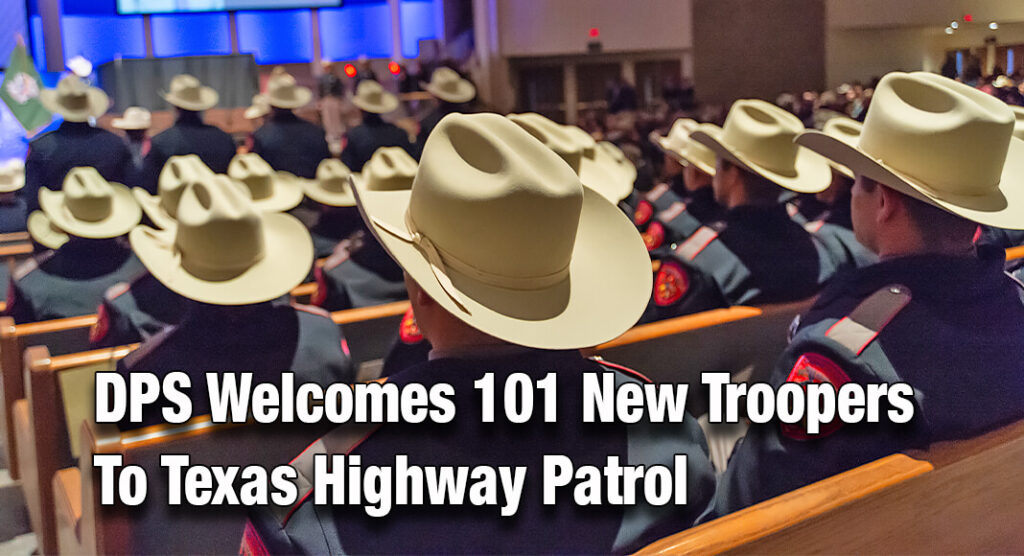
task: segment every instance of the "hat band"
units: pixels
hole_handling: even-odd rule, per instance
[[[419,232],[409,212],[406,210],[405,221],[408,231],[399,230],[375,217],[370,218],[378,226],[392,235],[402,240],[415,245],[423,251],[427,258],[436,279],[448,295],[464,310],[468,312],[462,298],[445,272],[445,267],[450,267],[459,272],[486,284],[498,287],[520,290],[533,290],[552,286],[564,280],[569,274],[569,264],[554,272],[546,275],[523,277],[512,277],[488,272],[459,259],[452,254],[440,248],[426,236]]]

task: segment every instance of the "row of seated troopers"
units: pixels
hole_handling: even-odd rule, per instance
[[[255,513],[244,531],[242,552],[511,551],[623,551],[901,449],[970,436],[1023,416],[1024,287],[1005,272],[1001,242],[1024,227],[1024,142],[1015,137],[1015,113],[993,97],[936,75],[893,73],[883,78],[864,126],[847,119],[832,120],[821,132],[807,131],[793,115],[758,99],[736,101],[723,127],[681,120],[655,141],[680,172],[647,193],[633,190],[636,170],[614,146],[536,114],[447,115],[429,136],[418,164],[402,148],[380,148],[358,174],[332,158],[321,162],[314,181],[276,172],[255,153],[235,156],[226,175],[215,174],[193,155],[170,158],[160,174],[157,195],[107,182],[92,168],[74,168],[58,192],[43,188],[28,227],[35,241],[52,249],[27,262],[13,275],[7,311],[21,323],[99,311],[92,339],[97,347],[143,342],[117,366],[120,373],[186,371],[201,385],[204,370],[245,370],[269,381],[287,368],[301,381],[327,384],[355,379],[347,345],[325,311],[411,300],[382,374],[394,384],[447,382],[466,393],[482,371],[537,374],[558,370],[560,399],[580,399],[582,371],[614,370],[621,381],[645,381],[639,373],[580,356],[576,350],[612,339],[639,321],[647,322],[734,304],[764,304],[820,297],[791,328],[792,340],[773,371],[771,382],[911,382],[919,415],[909,426],[829,426],[819,436],[779,424],[751,428],[718,481],[697,423],[596,428],[568,419],[550,434],[518,434],[499,428],[389,426],[377,428],[356,447],[328,434],[320,450],[362,454],[365,466],[404,452],[417,462],[539,466],[536,455],[558,451],[585,465],[619,453],[632,463],[667,464],[674,454],[688,454],[688,503],[685,507],[622,507],[589,512],[569,504],[546,508],[530,494],[516,518],[503,521],[486,512],[399,512],[385,523],[337,507],[326,513],[305,499],[287,513]],[[289,303],[288,291],[312,277],[318,282],[312,308]],[[315,205],[322,215],[309,230],[290,213]],[[461,417],[480,411],[468,397],[456,400]],[[158,406],[143,421],[125,427],[160,423]],[[195,397],[196,415],[210,408],[203,396]]]

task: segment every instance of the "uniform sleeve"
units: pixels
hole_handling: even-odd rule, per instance
[[[719,286],[711,276],[690,264],[673,257],[668,249],[660,249],[652,252],[652,267],[654,283],[651,298],[640,322],[646,323],[730,306]]]
[[[25,163],[25,184],[18,194],[26,201],[26,212],[29,213],[39,208],[38,199],[38,191],[44,184],[42,183],[45,177],[46,162],[41,154],[30,147]]]
[[[23,292],[15,280],[11,279],[8,286],[5,315],[13,318],[16,324],[21,324],[35,322],[38,320],[36,313],[32,304]]]
[[[157,144],[152,142],[150,151],[144,159],[141,173],[138,185],[151,194],[156,195],[159,176],[159,174],[167,159]]]
[[[360,162],[360,156],[358,152],[360,149],[359,141],[350,134],[347,137],[344,148],[340,154],[340,158],[343,163],[354,172],[359,172],[362,168]]]

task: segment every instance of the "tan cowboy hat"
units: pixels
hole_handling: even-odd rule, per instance
[[[149,110],[137,106],[127,107],[121,118],[116,118],[111,122],[112,127],[125,130],[141,130],[151,128],[151,114]]]
[[[109,98],[105,92],[97,88],[88,86],[82,79],[74,75],[69,75],[62,78],[54,89],[45,89],[40,92],[40,99],[45,108],[50,111],[61,115],[64,120],[72,122],[85,122],[91,117],[98,117],[106,113],[109,106]]]
[[[432,298],[453,315],[478,330],[511,343],[544,349],[572,349],[596,345],[616,337],[633,325],[646,307],[652,288],[649,256],[635,227],[617,206],[583,185],[570,167],[521,127],[496,114],[451,114],[442,119],[424,145],[423,155],[411,190],[378,190],[359,178],[354,181],[357,200],[365,221],[389,253]]]
[[[269,79],[264,97],[269,105],[277,108],[290,109],[300,108],[310,103],[312,99],[312,91],[308,88],[299,86],[293,76],[282,71],[276,73]]]
[[[158,196],[152,195],[140,187],[133,188],[132,193],[146,215],[151,221],[159,227],[165,229],[173,226],[176,218],[178,202],[187,184],[207,179],[215,173],[195,154],[171,156],[161,170],[158,180]]]
[[[690,137],[709,148],[718,156],[724,158],[746,170],[759,175],[787,189],[800,193],[817,193],[828,188],[832,180],[830,167],[825,159],[811,151],[800,147],[793,142],[796,136],[804,131],[804,125],[791,113],[764,100],[737,100],[731,108],[722,129],[702,128],[695,130]]]
[[[352,103],[361,110],[372,113],[381,114],[391,113],[399,107],[399,100],[395,95],[385,90],[378,82],[368,79],[360,82],[352,99]]]
[[[559,124],[537,113],[509,114],[509,119],[517,124],[561,157],[575,171],[583,184],[615,203],[627,197],[632,190],[633,182],[626,179],[626,174],[612,167],[610,159],[598,154],[597,143],[591,136],[578,127]]]
[[[1009,105],[1014,115],[1015,119],[1013,134],[1014,137],[1024,140],[1024,107]]]
[[[872,180],[980,224],[1009,229],[1024,229],[1024,141],[1013,137],[1015,119],[1012,111],[998,99],[981,91],[938,75],[922,72],[907,73],[893,72],[884,76],[877,87],[858,143],[854,146],[819,132],[808,132],[798,138],[799,143]]]
[[[176,107],[191,111],[202,111],[213,107],[218,103],[219,95],[213,88],[202,85],[196,77],[188,74],[182,74],[172,78],[168,92],[159,93],[165,100]]]
[[[250,192],[253,203],[257,209],[266,212],[284,212],[296,207],[302,200],[304,193],[299,181],[294,175],[284,172],[274,171],[272,167],[256,153],[243,153],[235,156],[230,162],[227,173],[229,177],[245,185]]]
[[[854,147],[857,145],[863,126],[860,122],[843,116],[839,116],[829,119],[823,126],[821,132]],[[829,164],[839,172],[844,175],[850,178],[855,178],[854,173],[847,167],[829,160]]]
[[[212,175],[200,181],[190,183],[182,193],[176,226],[168,231],[138,225],[129,235],[133,250],[151,274],[172,291],[190,299],[216,305],[244,305],[264,302],[281,297],[303,281],[313,263],[314,255],[311,237],[301,222],[288,214],[260,212],[241,188],[233,186],[226,175]]]
[[[0,164],[0,193],[10,193],[19,190],[25,186],[24,162],[20,159],[14,158]]]
[[[459,104],[471,101],[476,95],[476,88],[472,83],[462,77],[453,69],[446,67],[439,67],[433,72],[429,83],[421,82],[420,86],[434,96],[446,102]]]
[[[321,204],[330,206],[343,207],[355,206],[355,199],[350,186],[349,179],[352,173],[350,169],[338,159],[328,158],[320,162],[317,169],[315,180],[302,180],[306,196]]]
[[[65,177],[61,191],[54,191],[44,187],[38,191],[41,215],[33,218],[35,225],[29,225],[29,232],[39,243],[47,246],[60,245],[68,239],[63,234],[92,239],[115,238],[126,234],[140,222],[142,211],[127,187],[120,184],[107,182],[94,167],[75,167]],[[54,235],[53,228],[64,232],[59,236]]]
[[[251,106],[247,107],[243,114],[245,119],[252,120],[266,116],[270,111],[270,106],[263,95],[257,94],[252,97]]]
[[[715,153],[702,144],[692,140],[691,136],[693,132],[704,127],[705,133],[719,133],[721,128],[712,124],[701,124],[694,120],[686,118],[680,118],[675,121],[668,134],[663,137],[656,134],[652,134],[653,143],[683,165],[693,165],[706,174],[714,176],[716,172],[716,164]]]
[[[597,144],[597,157],[607,159],[609,167],[613,168],[623,175],[624,182],[630,184],[630,190],[627,195],[632,192],[632,188],[637,178],[637,171],[636,167],[633,163],[619,147],[610,141],[599,141]]]
[[[351,176],[352,181],[356,181],[363,184],[365,189],[373,191],[387,191],[408,190],[412,187],[418,168],[417,162],[403,149],[399,147],[382,147],[377,149],[364,167],[362,172]]]

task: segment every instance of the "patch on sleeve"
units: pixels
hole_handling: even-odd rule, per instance
[[[423,335],[415,319],[411,306],[404,315],[400,324],[400,338],[403,343],[410,345],[417,344],[423,340]]]
[[[646,247],[649,252],[659,247],[664,243],[665,235],[664,227],[661,222],[655,221],[650,223],[646,230],[641,235]]]
[[[690,279],[688,273],[677,263],[670,261],[662,261],[656,276],[654,286],[654,300],[656,305],[661,307],[670,306],[676,303],[685,296],[690,286]]]
[[[314,270],[314,276],[316,284],[316,288],[310,299],[310,304],[316,306],[322,306],[325,302],[327,297],[328,287],[326,278],[323,266],[317,266]]]
[[[641,227],[647,224],[651,219],[654,213],[653,205],[649,202],[643,199],[637,206],[634,212],[633,217],[634,224],[638,227]]]
[[[250,521],[247,521],[245,527],[241,544],[239,551],[239,556],[269,556],[270,553],[256,529]]]
[[[837,390],[843,385],[852,381],[837,363],[825,356],[817,353],[809,352],[801,355],[797,360],[785,381],[802,385],[811,384],[832,384]],[[781,424],[781,432],[788,438],[800,441],[823,438],[833,433],[841,427],[843,423],[837,418],[830,423],[822,425],[818,434],[807,434],[805,423]]]
[[[101,303],[97,310],[97,321],[91,326],[89,334],[89,340],[91,344],[95,344],[103,340],[109,332],[110,328],[110,323],[109,312],[105,303]]]

